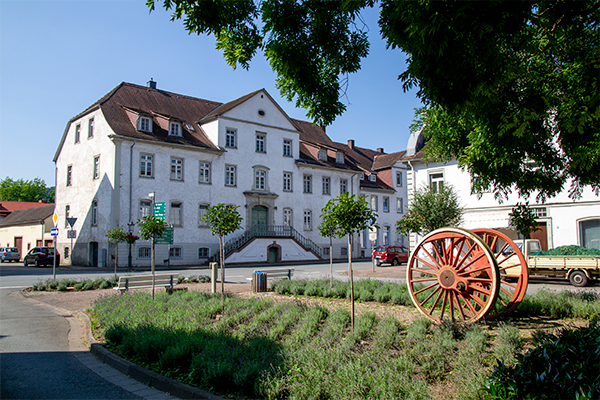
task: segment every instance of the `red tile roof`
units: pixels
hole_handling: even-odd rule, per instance
[[[41,202],[32,202],[10,201],[0,201],[0,216],[6,216],[17,210],[22,210],[34,208],[41,207],[49,205],[54,205],[53,203]]]

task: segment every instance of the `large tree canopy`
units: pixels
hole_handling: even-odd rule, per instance
[[[417,124],[428,139],[427,155],[435,160],[455,159],[472,174],[474,192],[493,190],[500,198],[515,188],[524,196],[536,191],[541,199],[556,194],[571,180],[571,195],[576,198],[586,184],[600,191],[600,97],[598,85],[600,70],[598,30],[600,0],[570,1],[428,1],[382,0],[379,24],[381,35],[390,48],[400,49],[408,55],[406,68],[398,66],[399,78],[403,81],[405,90],[418,86],[418,95],[427,107]],[[359,17],[361,9],[375,6],[374,0],[261,0],[213,1],[163,0],[164,7],[172,12],[172,20],[183,19],[189,33],[213,34],[229,65],[247,67],[258,50],[262,50],[277,75],[277,87],[285,98],[308,110],[308,116],[317,124],[328,125],[344,112],[342,85],[349,73],[358,71],[369,50],[368,29]],[[154,9],[156,0],[146,0],[150,10]]]

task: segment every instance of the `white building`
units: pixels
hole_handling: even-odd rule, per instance
[[[438,185],[448,183],[452,185],[457,192],[465,209],[463,227],[467,229],[488,228],[500,230],[514,239],[518,238],[517,234],[509,225],[509,214],[518,202],[523,204],[526,200],[518,197],[516,193],[511,194],[508,199],[499,204],[492,193],[484,193],[479,196],[471,193],[471,179],[469,173],[460,169],[456,160],[446,163],[424,162],[422,148],[425,142],[419,139],[419,135],[412,135],[408,144],[407,153],[401,161],[408,167],[407,179],[409,198],[414,191],[423,185]],[[544,250],[566,245],[577,245],[589,248],[600,248],[600,197],[594,194],[590,187],[586,187],[580,199],[574,201],[568,197],[568,190],[564,190],[556,196],[548,199],[545,203],[535,203],[535,193],[529,198],[529,205],[537,217],[539,231],[532,233],[530,237],[539,239]],[[420,240],[416,235],[411,235],[411,248]]]
[[[403,239],[395,234],[393,226],[400,217],[406,194],[404,166],[398,161],[404,153],[391,154],[355,147],[353,141],[343,144],[333,142],[319,126],[289,118],[263,88],[228,103],[220,103],[158,90],[151,80],[146,87],[123,83],[68,122],[54,159],[56,166],[56,206],[59,216],[58,250],[62,253],[63,262],[80,265],[103,266],[108,264],[115,251],[106,241],[106,231],[118,227],[137,232],[136,220],[152,212],[153,202],[166,204],[166,220],[175,228],[173,245],[157,245],[157,260],[167,260],[172,265],[196,265],[205,263],[218,252],[218,240],[200,219],[209,206],[221,203],[238,205],[244,228],[229,235],[227,263],[247,263],[327,259],[328,238],[321,238],[318,232],[321,210],[329,200],[343,192],[368,195],[379,215],[379,243],[401,243]],[[137,266],[150,265],[150,243],[140,240],[132,248],[132,263]],[[67,237],[67,217],[77,218],[74,228],[77,234],[70,257],[65,257],[71,246],[71,239]],[[346,239],[336,239],[332,255],[337,258],[347,256]],[[120,266],[128,257],[129,247],[122,243],[118,248]],[[355,255],[363,254],[366,249],[358,247]]]

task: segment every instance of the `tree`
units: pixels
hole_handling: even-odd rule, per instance
[[[389,49],[400,49],[408,55],[406,69],[399,74],[405,91],[418,86],[418,95],[437,117],[422,128],[429,141],[426,151],[432,159],[442,160],[454,158],[472,175],[474,192],[492,190],[500,199],[513,189],[513,184],[522,196],[537,191],[540,199],[556,194],[571,180],[571,197],[579,196],[583,187],[589,185],[600,193],[600,107],[599,83],[600,57],[598,34],[600,0],[569,1],[547,0],[534,2],[492,0],[483,2],[383,0],[381,4],[379,30]],[[374,0],[308,0],[298,1],[264,0],[257,3],[252,0],[199,2],[183,0],[163,0],[164,7],[172,12],[171,21],[182,19],[188,33],[213,34],[229,65],[247,68],[252,57],[261,49],[277,75],[277,87],[285,98],[308,110],[308,116],[316,123],[327,126],[347,109],[341,99],[349,74],[358,71],[369,50],[368,28],[361,19],[361,10],[375,6]],[[155,6],[155,0],[146,0],[151,11]]]
[[[322,216],[322,221],[318,228],[319,232],[322,237],[328,237],[330,245],[329,244],[330,266],[330,287],[333,288],[333,271],[332,262],[333,264],[332,255],[333,254],[332,247],[332,239],[335,235],[335,231],[337,226],[336,222],[329,216]]]
[[[45,200],[50,203],[54,203],[54,188],[48,188],[43,180],[39,178],[36,178],[30,181],[21,179],[14,180],[8,177],[1,181],[0,182],[0,200],[5,201],[37,202],[41,200]]]
[[[340,238],[347,236],[348,240],[348,255],[350,287],[352,329],[354,329],[354,291],[352,261],[352,234],[372,227],[379,228],[376,223],[377,215],[371,208],[369,204],[366,200],[366,196],[357,196],[346,193],[342,193],[337,197],[328,201],[326,205],[322,210],[321,218],[324,229],[332,229],[334,235]]]
[[[106,237],[107,235],[107,241],[112,244],[115,244],[116,249],[115,254],[115,260],[114,267],[115,279],[117,276],[118,254],[118,244],[121,242],[125,242],[128,240],[129,234],[123,231],[123,228],[115,228],[108,231]]]
[[[222,311],[225,307],[225,303],[224,282],[225,278],[224,267],[225,263],[224,244],[223,237],[241,228],[241,224],[242,218],[237,210],[240,207],[236,205],[225,205],[221,203],[208,208],[206,213],[203,215],[202,220],[209,224],[211,232],[215,235],[219,237],[219,256],[221,272],[221,277]]]
[[[432,187],[425,185],[416,190],[411,199],[407,212],[396,224],[396,231],[401,234],[406,235],[412,232],[423,235],[440,228],[448,226],[457,226],[461,224],[464,210],[460,205],[458,196],[451,185],[446,184],[441,186],[437,190]]]
[[[530,238],[530,234],[536,231],[541,229],[537,227],[536,218],[528,203],[522,204],[520,202],[514,206],[509,214],[510,219],[509,226],[513,227],[519,234],[523,236],[523,244],[525,244],[525,239]],[[523,247],[523,251],[525,251],[525,245]]]
[[[163,236],[169,227],[167,223],[162,219],[158,218],[153,215],[146,215],[138,220],[137,222],[140,226],[139,232],[140,236],[143,240],[151,240],[151,271],[153,278],[152,295],[154,299],[155,287],[155,243],[157,239]]]

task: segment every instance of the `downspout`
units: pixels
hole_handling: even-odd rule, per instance
[[[411,161],[407,159],[408,165],[409,165],[411,169],[412,179],[413,193],[416,192],[416,179],[414,167]],[[418,234],[414,232],[415,248],[418,242]],[[408,194],[408,190],[407,191],[407,202],[406,207],[408,207],[408,199],[409,201]],[[410,235],[409,237],[409,241],[408,246],[410,252]],[[408,189],[408,185],[407,188]]]
[[[133,148],[136,144],[136,140],[134,138],[133,143],[130,147],[130,169],[129,190],[129,221],[127,222],[131,223],[132,221],[132,185],[133,163]]]

